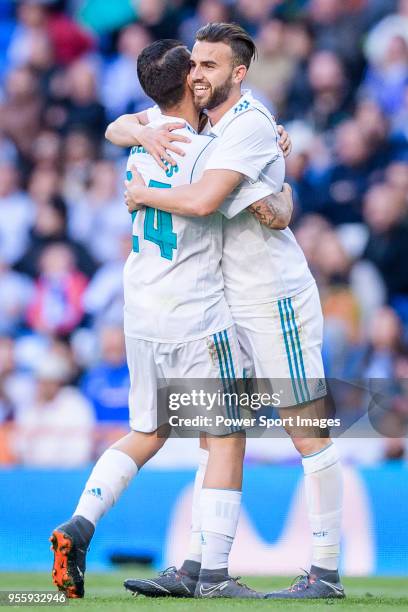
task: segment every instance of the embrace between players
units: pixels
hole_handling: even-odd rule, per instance
[[[110,509],[139,470],[165,443],[168,430],[157,419],[157,391],[161,379],[220,379],[228,386],[244,376],[285,383],[278,416],[288,418],[294,409],[304,417],[322,414],[326,391],[321,354],[322,316],[317,288],[303,253],[288,226],[292,211],[291,189],[284,184],[285,166],[281,145],[288,152],[290,145],[285,131],[281,140],[273,116],[241,84],[257,51],[249,35],[239,25],[215,23],[200,28],[191,54],[178,40],[160,40],[145,48],[138,58],[138,76],[143,89],[158,105],[139,114],[122,116],[109,126],[105,136],[115,144],[132,148],[128,163],[125,200],[132,217],[133,248],[124,270],[125,306],[124,328],[131,383],[129,402],[131,432],[104,452],[94,467],[72,517],[52,532],[51,540],[54,553],[53,582],[71,597],[84,597],[85,554],[99,519]],[[338,573],[342,500],[341,469],[337,452],[329,437],[308,436],[290,428],[286,429],[302,458],[308,512],[313,544],[311,569],[288,589],[266,594],[257,592],[229,576],[228,559],[236,531],[240,509],[245,438],[244,431],[221,431],[219,435],[201,434],[199,463],[194,486],[190,545],[183,566],[162,572],[154,579],[126,580],[126,589],[149,596],[256,598],[312,598],[345,597]]]

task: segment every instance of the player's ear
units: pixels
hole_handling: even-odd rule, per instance
[[[184,99],[191,98],[193,97],[193,89],[191,80],[187,77],[184,86],[184,90],[183,95]]]
[[[233,79],[234,83],[238,84],[241,83],[244,79],[247,73],[247,69],[245,65],[239,65],[234,69],[233,74]]]

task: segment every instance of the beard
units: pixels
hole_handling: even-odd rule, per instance
[[[206,101],[204,100],[195,99],[195,103],[197,108],[201,110],[208,109],[206,110],[211,110],[215,108],[227,100],[233,86],[232,83],[232,79],[217,87],[213,88],[210,97]]]

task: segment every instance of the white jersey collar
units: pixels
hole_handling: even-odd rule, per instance
[[[220,136],[226,126],[238,113],[246,110],[250,107],[253,102],[253,97],[250,89],[246,89],[242,91],[242,96],[234,106],[230,108],[214,126],[212,126],[210,121],[208,118],[208,134],[216,136]]]
[[[164,114],[160,112],[160,113],[153,121],[149,123],[149,125],[153,124],[160,125],[164,123],[172,122],[181,123],[185,123],[185,128],[189,131],[195,134],[197,134],[197,132],[184,118],[167,115]]]

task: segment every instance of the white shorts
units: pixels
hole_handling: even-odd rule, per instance
[[[326,386],[321,352],[323,335],[323,318],[318,290],[315,283],[295,296],[264,304],[250,305],[231,308],[242,353],[247,377],[259,379],[267,379],[273,391],[280,394],[280,408],[295,406],[326,396]]]
[[[163,386],[163,380],[168,381],[172,379],[223,379],[225,383],[224,390],[228,391],[227,382],[242,377],[243,365],[241,354],[234,326],[200,339],[182,343],[160,343],[125,336],[127,359],[130,376],[129,409],[130,426],[132,430],[148,433],[155,431],[158,427],[158,392],[159,386]],[[222,436],[232,431],[219,432]]]

